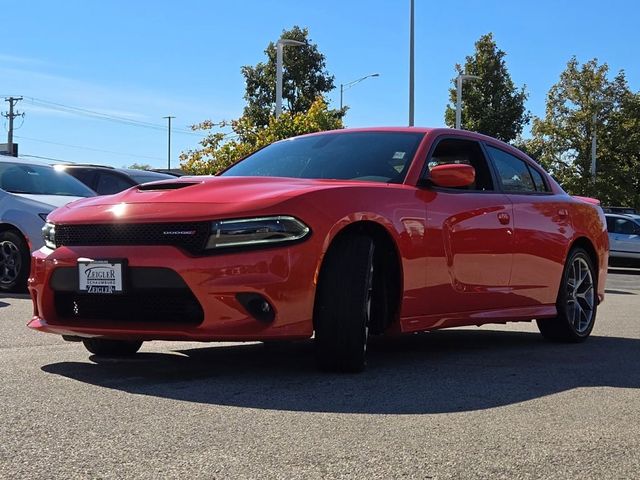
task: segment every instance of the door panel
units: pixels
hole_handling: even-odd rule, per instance
[[[564,265],[565,257],[573,232],[566,203],[556,196],[526,195],[508,194],[514,209],[514,252],[511,285],[519,306],[530,306],[542,304],[555,304]]]
[[[510,306],[509,291],[513,247],[512,206],[507,197],[500,193],[450,193],[439,191],[430,193],[426,203],[427,217],[426,249],[427,249],[425,314],[429,315],[501,308]]]

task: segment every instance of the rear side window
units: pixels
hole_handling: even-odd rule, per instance
[[[539,172],[532,168],[524,161],[508,153],[494,147],[488,145],[487,148],[493,160],[504,190],[508,192],[525,193],[548,192],[548,188],[542,176]]]
[[[125,180],[116,174],[113,174],[109,172],[101,172],[97,183],[96,188],[97,193],[101,195],[114,194],[131,187],[133,182]]]
[[[632,235],[636,234],[640,232],[640,226],[638,226],[633,222],[629,220],[619,218],[615,218],[613,224],[613,230],[608,230],[614,233]]]

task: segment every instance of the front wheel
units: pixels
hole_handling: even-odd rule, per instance
[[[556,304],[558,316],[554,318],[537,320],[537,324],[542,335],[551,340],[569,342],[582,342],[590,335],[595,322],[597,309],[597,283],[596,272],[591,258],[583,248],[575,248],[570,253],[565,266]]]
[[[327,255],[319,281],[314,318],[316,352],[318,364],[322,369],[346,372],[357,372],[364,369],[371,311],[374,270],[374,241],[366,235],[354,234],[338,238]]]
[[[90,339],[84,339],[83,344],[88,351],[96,355],[101,356],[120,357],[133,355],[139,350],[143,342],[139,341],[118,340],[98,338],[92,338]]]
[[[22,292],[26,291],[28,277],[30,266],[30,253],[27,244],[21,236],[13,231],[0,232],[0,291],[13,292]]]

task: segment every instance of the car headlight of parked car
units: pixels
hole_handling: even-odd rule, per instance
[[[215,221],[211,223],[211,232],[206,247],[208,249],[231,247],[256,246],[282,243],[300,240],[309,234],[310,228],[302,222],[293,217],[287,216],[265,217]]]
[[[42,232],[45,244],[48,248],[55,249],[57,248],[55,241],[55,224],[48,222],[46,222],[42,229]]]

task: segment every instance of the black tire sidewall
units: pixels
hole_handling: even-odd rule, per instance
[[[368,325],[367,302],[370,279],[370,271],[373,260],[373,240],[365,235],[350,235],[338,240],[325,260],[319,282],[314,319],[318,363],[324,369],[352,372],[363,370],[365,363],[366,344],[368,339],[367,330]]]

